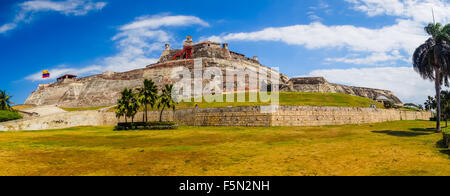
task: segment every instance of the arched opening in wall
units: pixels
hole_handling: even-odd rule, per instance
[[[262,92],[272,92],[272,86],[273,88],[272,84],[268,84],[266,81],[262,81],[261,83],[260,90]]]
[[[267,87],[266,92],[272,92],[272,84],[268,84]]]

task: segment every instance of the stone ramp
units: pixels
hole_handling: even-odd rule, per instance
[[[19,112],[23,114],[31,114],[27,115],[22,119],[0,123],[0,131],[29,131],[36,130],[57,129],[61,129],[80,126],[92,126],[113,125],[117,124],[117,120],[113,112],[106,112],[111,108],[116,106],[104,108],[98,110],[84,111],[68,112],[56,106],[52,105],[45,106],[39,106],[27,109],[23,109]]]
[[[45,106],[39,106],[27,109],[20,110],[23,112],[30,113],[36,113],[40,116],[46,116],[56,114],[64,113],[68,112],[54,105],[47,105]]]
[[[31,131],[38,130],[61,129],[82,126],[94,126],[113,125],[117,123],[117,119],[115,118],[115,114],[111,112],[87,111],[80,111],[78,112],[67,112],[55,113],[33,118],[11,121],[0,123],[0,131]]]

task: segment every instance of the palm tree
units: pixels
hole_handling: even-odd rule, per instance
[[[121,93],[122,97],[118,100],[118,104],[116,108],[116,117],[119,118],[123,116],[125,117],[125,121],[127,124],[127,118],[131,118],[132,119],[132,123],[134,122],[134,118],[139,108],[139,104],[138,103],[136,94],[130,89],[125,88]]]
[[[160,116],[160,122],[162,122],[162,116],[165,108],[172,108],[175,112],[175,107],[176,102],[174,101],[172,97],[173,85],[169,84],[166,84],[165,86],[165,90],[164,88],[160,97],[159,96],[158,109],[162,108],[161,109]]]
[[[437,103],[437,119],[436,132],[442,132],[440,123],[441,117],[441,110],[440,99],[441,85],[445,82],[446,85],[448,85],[448,80],[450,72],[450,24],[447,24],[444,28],[441,24],[437,23],[438,24],[429,24],[426,28],[425,26],[425,30],[431,37],[424,44],[417,48],[413,56],[413,62],[415,71],[419,73],[422,78],[431,80],[435,82],[435,86]]]
[[[12,110],[11,105],[14,104],[10,99],[13,97],[11,96],[10,95],[5,92],[7,91],[0,90],[0,110]]]
[[[444,115],[445,123],[446,124],[445,127],[448,127],[448,119],[450,116],[450,91],[442,91],[441,94],[441,102],[442,114]]]
[[[125,122],[127,123],[127,111],[129,103],[129,91],[126,87],[121,93],[121,97],[117,102],[116,113],[116,117],[119,118],[123,116],[125,117]]]
[[[125,104],[123,103],[123,99],[119,99],[118,101],[118,105],[117,103],[115,114],[116,114],[116,118],[120,119],[123,116],[125,116],[125,120],[127,123],[127,120],[125,114]]]
[[[137,113],[139,109],[139,104],[137,98],[137,94],[136,94],[130,89],[128,93],[128,98],[129,102],[128,103],[126,115],[130,118],[131,118],[132,122],[133,124],[134,122],[134,118]]]
[[[144,106],[144,110],[145,110],[144,114],[145,122],[148,122],[148,106],[149,104],[152,110],[156,104],[158,96],[158,91],[157,87],[153,81],[145,79],[144,82],[144,87],[142,88],[137,88],[138,94],[138,98],[137,99],[140,104]]]
[[[422,104],[418,104],[417,106],[419,110],[423,111],[424,110],[424,106]]]
[[[425,109],[426,111],[430,111],[436,108],[436,102],[434,98],[430,96],[428,96],[428,98],[424,104],[425,105]]]

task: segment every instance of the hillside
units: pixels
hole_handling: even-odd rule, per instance
[[[21,119],[22,117],[19,113],[15,112],[0,110],[0,122],[4,122],[14,120]]]

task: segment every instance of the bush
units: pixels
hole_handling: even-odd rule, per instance
[[[443,140],[446,147],[450,147],[450,130],[449,128],[445,128],[444,130],[443,128]]]
[[[4,122],[14,120],[21,119],[23,118],[18,112],[14,112],[10,111],[0,110],[0,122]]]
[[[386,101],[384,102],[384,106],[386,109],[390,109],[395,108],[395,103],[391,101]]]
[[[149,123],[141,122],[138,122],[134,123],[118,123],[118,124],[115,128],[116,131],[127,130],[162,130],[177,129],[178,127],[175,123],[171,122],[147,122]]]
[[[141,122],[135,122],[133,123],[129,122],[127,123],[118,123],[118,126],[130,127],[133,126],[151,126],[168,125],[175,125],[175,123],[171,122],[147,122],[149,123]]]

